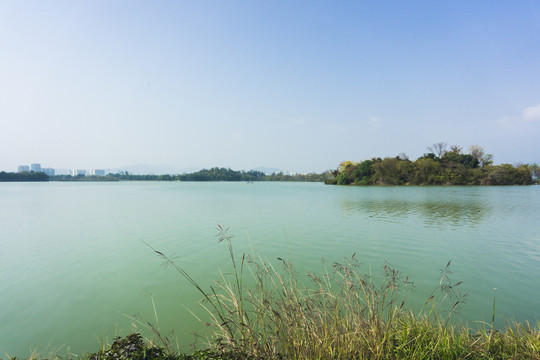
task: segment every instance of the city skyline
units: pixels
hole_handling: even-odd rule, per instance
[[[30,165],[18,165],[16,171],[17,172],[28,172],[32,171],[37,172],[45,172],[48,176],[61,175],[70,175],[74,176],[81,175],[92,175],[103,176],[107,174],[115,174],[125,172],[136,175],[150,175],[173,174],[180,174],[191,173],[204,169],[202,168],[189,168],[179,169],[142,165],[135,165],[116,168],[96,168],[88,169],[74,168],[70,169],[59,167],[54,168],[48,167],[42,167],[40,163],[33,163]],[[269,174],[281,172],[287,174],[297,174],[297,172],[275,168],[258,167],[253,169],[232,169],[238,171],[250,171],[254,170]],[[0,171],[13,172],[8,169],[0,169]]]
[[[33,163],[30,165],[20,165],[16,168],[18,173],[25,172],[43,172],[49,176],[60,175],[70,175],[74,176],[81,175],[105,176],[107,173],[111,173],[110,169],[80,169],[81,168],[73,169],[54,168],[48,167],[42,167],[40,163]]]
[[[154,168],[185,169],[220,167],[243,170],[268,167],[300,172],[320,172],[337,167],[343,161],[395,156],[403,152],[413,160],[427,152],[427,147],[441,141],[467,149],[477,144],[493,155],[495,163],[540,163],[538,140],[540,128],[540,47],[540,2],[458,1],[447,3],[413,2],[396,3],[281,1],[270,2],[128,2],[6,1],[1,4],[0,19],[0,154],[0,169],[14,169],[32,159],[64,168],[120,168],[142,163]]]

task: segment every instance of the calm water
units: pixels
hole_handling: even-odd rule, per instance
[[[494,296],[497,302],[497,323],[502,326],[508,319],[536,321],[540,316],[540,186],[520,187],[339,187],[308,183],[154,183],[150,182],[90,183],[0,183],[0,356],[28,356],[31,349],[45,350],[68,344],[75,353],[98,350],[101,338],[128,333],[136,325],[129,315],[154,322],[152,298],[156,305],[161,331],[166,332],[173,328],[180,343],[190,344],[194,330],[205,330],[187,309],[204,316],[197,303],[201,297],[172,272],[162,269],[160,261],[142,241],[168,254],[176,253],[178,263],[185,267],[200,284],[209,284],[219,277],[219,269],[228,270],[227,246],[216,242],[216,224],[231,226],[236,252],[249,251],[251,243],[259,253],[273,261],[277,256],[294,260],[299,274],[321,270],[323,256],[326,263],[342,260],[356,252],[365,268],[377,272],[386,260],[415,281],[416,287],[411,297],[412,304],[422,302],[436,285],[440,268],[452,259],[452,279],[463,281],[462,290],[471,293],[460,315],[466,320],[490,321]]]

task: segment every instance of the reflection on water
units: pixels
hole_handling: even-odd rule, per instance
[[[473,226],[478,224],[482,221],[492,212],[492,208],[488,203],[477,200],[478,199],[455,201],[413,200],[387,199],[343,199],[341,204],[343,212],[346,216],[367,216],[379,220],[392,222],[401,221],[406,218],[412,217],[416,221],[422,221],[425,225],[432,226],[459,226],[468,225]]]

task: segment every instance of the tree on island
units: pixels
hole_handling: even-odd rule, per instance
[[[428,150],[433,153],[437,155],[439,158],[443,156],[443,155],[446,151],[446,146],[448,145],[444,142],[438,142],[440,143],[436,143],[431,146],[428,147]]]

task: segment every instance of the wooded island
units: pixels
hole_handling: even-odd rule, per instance
[[[468,153],[464,153],[459,145],[453,145],[447,150],[446,143],[437,143],[428,148],[430,152],[425,154],[414,161],[409,160],[408,155],[402,154],[395,157],[379,158],[374,158],[360,162],[345,161],[341,163],[337,170],[332,172],[332,177],[326,179],[325,184],[350,185],[530,185],[538,181],[539,169],[538,165],[520,164],[515,166],[510,164],[493,165],[493,155],[484,153],[483,149],[478,146],[471,146]]]

